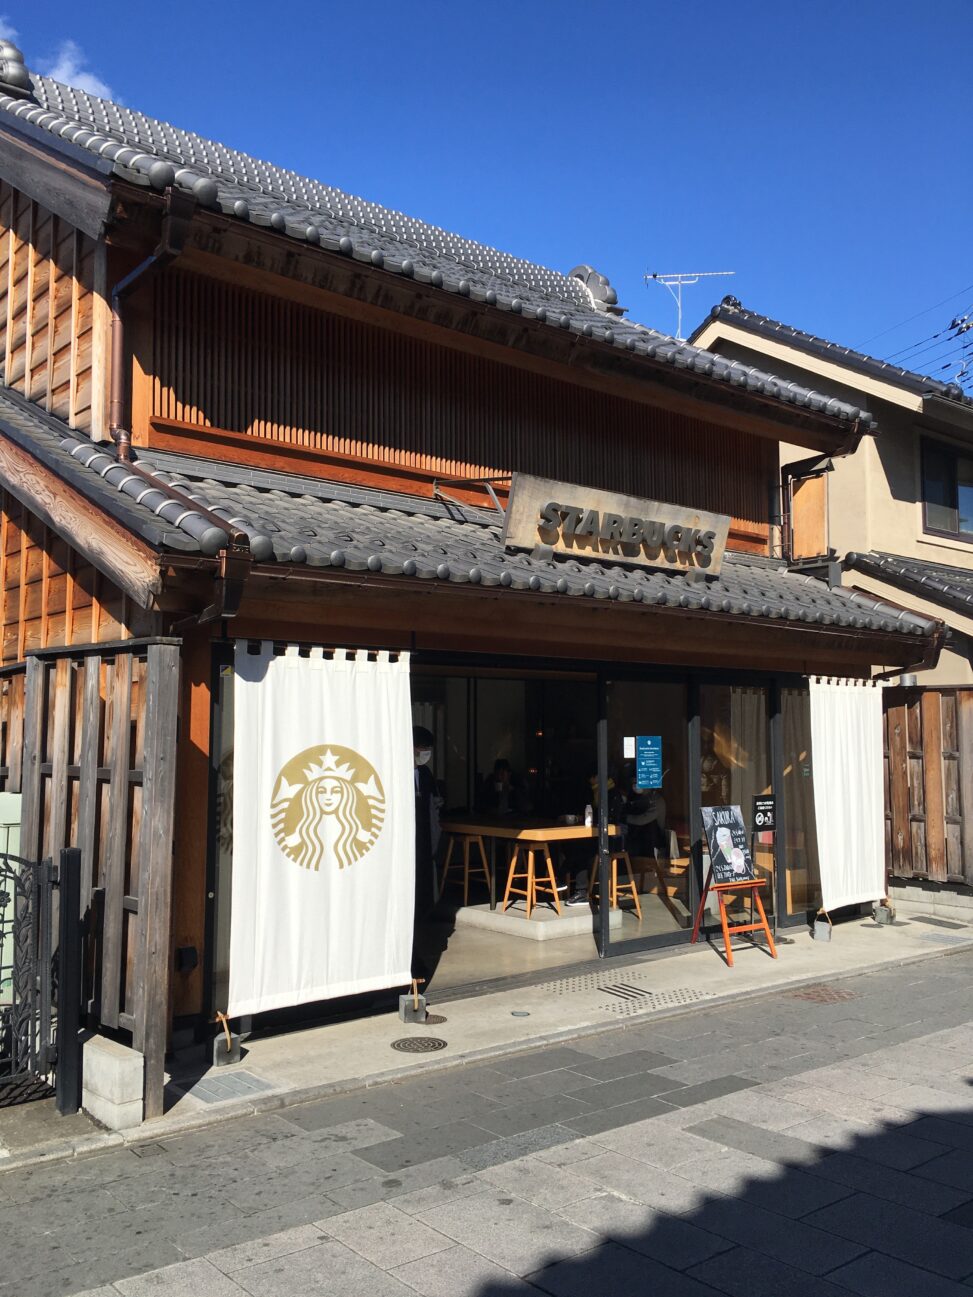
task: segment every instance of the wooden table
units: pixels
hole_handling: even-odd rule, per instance
[[[481,852],[484,837],[490,839],[490,907],[496,909],[495,839],[505,840],[513,843],[504,898],[504,910],[511,896],[525,896],[528,919],[536,905],[538,892],[544,893],[552,899],[560,916],[561,910],[550,847],[552,843],[598,839],[598,826],[554,824],[542,820],[517,817],[478,816],[474,818],[450,819],[441,822],[441,831],[450,837],[446,860],[448,864],[455,838],[464,842],[464,864],[468,861],[470,845],[477,841]],[[538,879],[535,863],[540,855],[545,873]],[[610,836],[619,834],[617,827],[612,825],[607,829]],[[516,871],[520,859],[525,866],[523,872]],[[524,887],[515,886],[520,879],[526,883]]]

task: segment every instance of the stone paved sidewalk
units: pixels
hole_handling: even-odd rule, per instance
[[[958,954],[619,1029],[575,1042],[244,1119],[179,1137],[0,1176],[0,1296],[86,1293],[86,1297],[208,1297],[338,1295],[342,1297],[503,1297],[518,1294],[702,1297],[706,1294],[925,1297],[970,1293],[973,1256],[973,954]]]

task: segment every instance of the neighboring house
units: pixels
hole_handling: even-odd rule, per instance
[[[416,713],[448,738],[437,775],[463,794],[493,762],[499,728],[522,749],[523,769],[564,781],[563,809],[583,812],[594,768],[607,805],[608,767],[640,733],[665,743],[654,811],[657,847],[642,876],[642,911],[599,917],[597,953],[688,941],[702,874],[701,798],[777,793],[779,852],[757,847],[781,924],[803,924],[819,903],[808,740],[808,673],[864,680],[877,668],[904,671],[939,651],[941,620],[787,571],[771,545],[781,442],[808,456],[842,456],[871,425],[859,401],[823,400],[802,383],[689,346],[626,320],[606,279],[585,265],[565,275],[491,249],[28,71],[6,45],[0,65],[0,426],[3,787],[24,797],[21,853],[35,859],[73,843],[82,848],[84,904],[101,899],[88,1020],[146,1054],[146,1113],[161,1112],[164,1057],[171,1021],[207,1040],[225,1000],[234,842],[233,788],[243,763],[260,759],[260,742],[233,740],[234,646],[257,642],[308,653],[409,654]],[[538,475],[593,528],[586,543],[542,533],[512,553],[502,535],[512,473]],[[662,545],[619,549],[634,497],[656,531],[671,502],[684,507]],[[728,536],[721,568],[696,564],[691,550],[709,513]],[[601,811],[601,896],[607,894],[607,820]]]
[[[793,567],[819,571],[831,581],[942,619],[949,630],[936,664],[916,661],[886,694],[889,779],[887,844],[890,871],[899,879],[919,878],[949,885],[944,894],[919,896],[921,906],[960,907],[973,880],[973,400],[957,383],[945,383],[827,341],[744,308],[736,298],[726,297],[693,333],[689,341],[748,364],[770,368],[831,398],[857,405],[875,421],[850,455],[809,459],[800,447],[782,447],[782,500],[780,542]]]

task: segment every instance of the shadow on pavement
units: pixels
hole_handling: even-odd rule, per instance
[[[598,1180],[588,1198],[558,1211],[602,1240],[590,1250],[571,1257],[553,1252],[522,1280],[491,1280],[471,1291],[477,1297],[504,1297],[536,1290],[557,1297],[712,1297],[713,1293],[765,1297],[847,1297],[848,1293],[879,1297],[968,1297],[973,1269],[973,1111],[957,1087],[956,1096],[944,1091],[942,1109],[926,1111],[908,1122],[887,1121],[882,1132],[840,1136],[838,1118],[820,1117],[820,1139],[801,1139],[724,1117],[706,1117],[679,1130],[649,1122],[617,1132],[619,1147],[630,1133],[629,1152],[599,1154],[564,1168]],[[651,1164],[653,1155],[667,1163],[667,1170]]]

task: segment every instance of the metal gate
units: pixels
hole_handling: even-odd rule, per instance
[[[73,1113],[80,1107],[80,1022],[82,939],[80,914],[80,853],[76,849],[62,850],[57,868],[50,860],[35,862],[0,852],[0,1107],[35,1098],[54,1089],[59,1113]]]

